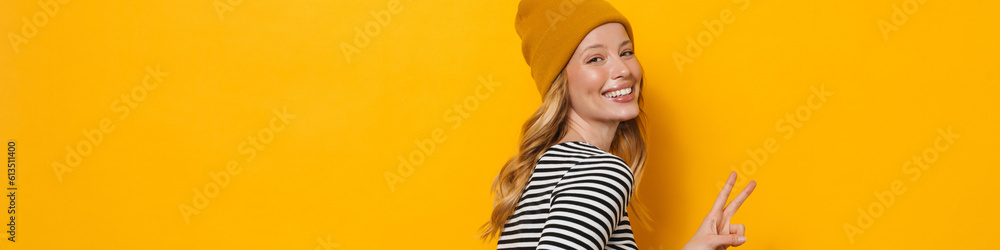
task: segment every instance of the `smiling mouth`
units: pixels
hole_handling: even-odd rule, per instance
[[[628,95],[632,93],[632,89],[631,86],[628,88],[626,88],[607,92],[602,94],[602,96],[609,98],[615,98],[624,96]]]

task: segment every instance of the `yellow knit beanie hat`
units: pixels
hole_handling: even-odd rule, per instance
[[[515,21],[515,28],[522,41],[522,53],[531,70],[531,74],[543,99],[553,81],[564,68],[582,39],[594,28],[607,23],[620,23],[624,26],[628,36],[632,41],[632,29],[627,19],[612,6],[608,3],[602,0],[522,0],[518,7],[518,11]]]

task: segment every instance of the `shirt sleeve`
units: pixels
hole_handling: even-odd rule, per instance
[[[537,249],[604,249],[611,235],[625,213],[633,187],[633,176],[628,166],[619,158],[609,155],[595,155],[582,160],[568,170],[554,188],[548,217],[544,225]]]

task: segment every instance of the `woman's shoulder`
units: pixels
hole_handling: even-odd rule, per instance
[[[604,151],[592,145],[585,142],[573,141],[568,141],[553,145],[546,149],[545,153],[568,154],[574,156],[579,156],[583,157],[592,155],[596,154],[605,153]]]
[[[629,166],[619,157],[609,153],[595,146],[585,142],[573,141],[569,141],[556,144],[548,148],[542,155],[539,160],[539,165],[547,164],[572,165],[591,165],[595,164],[608,165],[613,165],[627,169],[631,173]]]
[[[627,164],[620,158],[597,147],[583,142],[565,142],[550,147],[549,155],[542,158],[538,165],[541,166],[545,163],[554,163],[541,169],[536,168],[536,173],[550,173],[559,175],[559,180],[552,191],[556,193],[563,192],[600,192],[591,198],[607,195],[612,200],[623,201],[627,206],[627,200],[634,186],[634,174]]]
[[[569,141],[556,144],[549,147],[542,155],[543,157],[549,155],[556,155],[562,157],[586,158],[597,157],[599,158],[604,157],[609,157],[621,160],[620,158],[586,142],[574,141]]]

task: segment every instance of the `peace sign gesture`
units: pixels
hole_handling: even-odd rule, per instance
[[[731,219],[742,204],[752,192],[756,185],[756,181],[750,181],[744,189],[727,206],[726,203],[735,183],[737,176],[735,172],[731,172],[725,185],[719,194],[712,208],[691,240],[684,246],[683,250],[722,250],[732,246],[739,246],[746,242],[745,233],[745,226],[742,224],[730,224]]]

